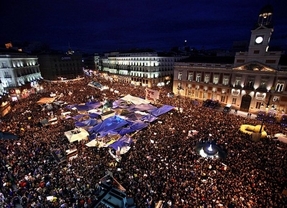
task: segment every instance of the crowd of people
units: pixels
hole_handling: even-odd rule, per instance
[[[166,104],[178,107],[162,115],[154,122],[150,123],[148,127],[131,136],[134,142],[129,152],[123,155],[120,162],[115,161],[106,148],[89,147],[85,146],[86,140],[70,144],[63,132],[75,129],[74,120],[61,118],[61,114],[66,110],[64,106],[53,105],[53,109],[47,109],[36,102],[41,98],[49,97],[51,93],[56,94],[60,100],[69,104],[84,103],[93,100],[102,101],[106,99],[117,100],[121,94],[129,94],[140,97],[145,97],[145,91],[143,87],[137,86],[96,76],[92,78],[88,77],[74,82],[43,83],[44,90],[14,103],[11,112],[1,119],[0,130],[4,132],[10,132],[18,136],[18,140],[0,139],[0,207],[61,207],[66,208],[89,207],[97,197],[97,190],[99,181],[109,170],[126,190],[127,196],[133,198],[137,207],[154,207],[159,203],[164,207],[253,207],[284,207],[287,203],[287,197],[284,193],[287,188],[287,145],[272,138],[263,139],[258,142],[251,141],[248,135],[243,134],[239,130],[240,125],[244,123],[255,125],[260,123],[249,116],[245,117],[208,108],[188,98],[167,96],[169,91],[164,88],[160,88],[160,98],[154,105]],[[202,141],[214,141],[228,154],[224,160],[201,157],[195,150],[195,146]],[[78,157],[64,163],[57,162],[51,153],[55,149],[63,152],[74,148],[78,149]],[[278,133],[287,133],[279,124],[265,124],[269,136]],[[109,90],[101,91],[87,85],[92,79],[117,91]],[[57,124],[44,126],[38,123],[48,117],[58,117]],[[189,134],[189,130],[196,130],[197,134]],[[182,107],[182,111],[176,110]]]

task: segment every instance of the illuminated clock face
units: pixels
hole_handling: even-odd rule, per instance
[[[263,42],[263,37],[262,36],[257,36],[259,37],[256,37],[255,41],[258,45],[259,44]]]

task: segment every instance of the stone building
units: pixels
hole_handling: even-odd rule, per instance
[[[165,53],[161,53],[150,51],[144,51],[142,52],[137,51],[133,52],[114,52],[105,54],[105,56],[101,58],[100,63],[100,70],[107,73],[115,79],[119,79],[127,83],[134,84],[134,85],[150,87],[157,86],[162,86],[172,82],[173,71],[174,67],[174,62],[180,59],[182,57],[178,57]]]
[[[175,64],[173,90],[175,94],[203,101],[207,99],[218,100],[222,105],[227,104],[232,106],[233,108],[248,112],[256,112],[260,111],[271,110],[282,113],[287,112],[287,68],[286,55],[283,55],[281,51],[269,51],[269,45],[273,31],[272,18],[273,10],[271,6],[267,5],[261,9],[255,27],[251,30],[251,34],[248,51],[244,52],[236,52],[235,56],[229,57],[220,57],[216,56],[210,57],[196,56],[190,57]]]

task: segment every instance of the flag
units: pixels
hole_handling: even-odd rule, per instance
[[[146,88],[145,92],[146,90],[146,100],[155,100],[159,99],[159,91],[158,90],[154,90],[147,88]]]

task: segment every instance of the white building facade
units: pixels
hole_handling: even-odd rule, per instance
[[[114,52],[105,54],[105,56],[101,58],[100,63],[100,70],[107,73],[115,78],[131,84],[149,87],[158,86],[162,86],[171,82],[172,76],[173,76],[174,62],[180,59],[180,57],[169,56],[166,54],[160,54],[156,52],[144,52],[126,53]]]
[[[28,55],[24,53],[17,53],[13,54],[6,54],[0,55],[0,76],[1,84],[0,93],[9,93],[12,99],[19,99],[27,96],[32,91],[38,90],[39,82],[42,78],[38,62],[38,58],[35,56]]]

